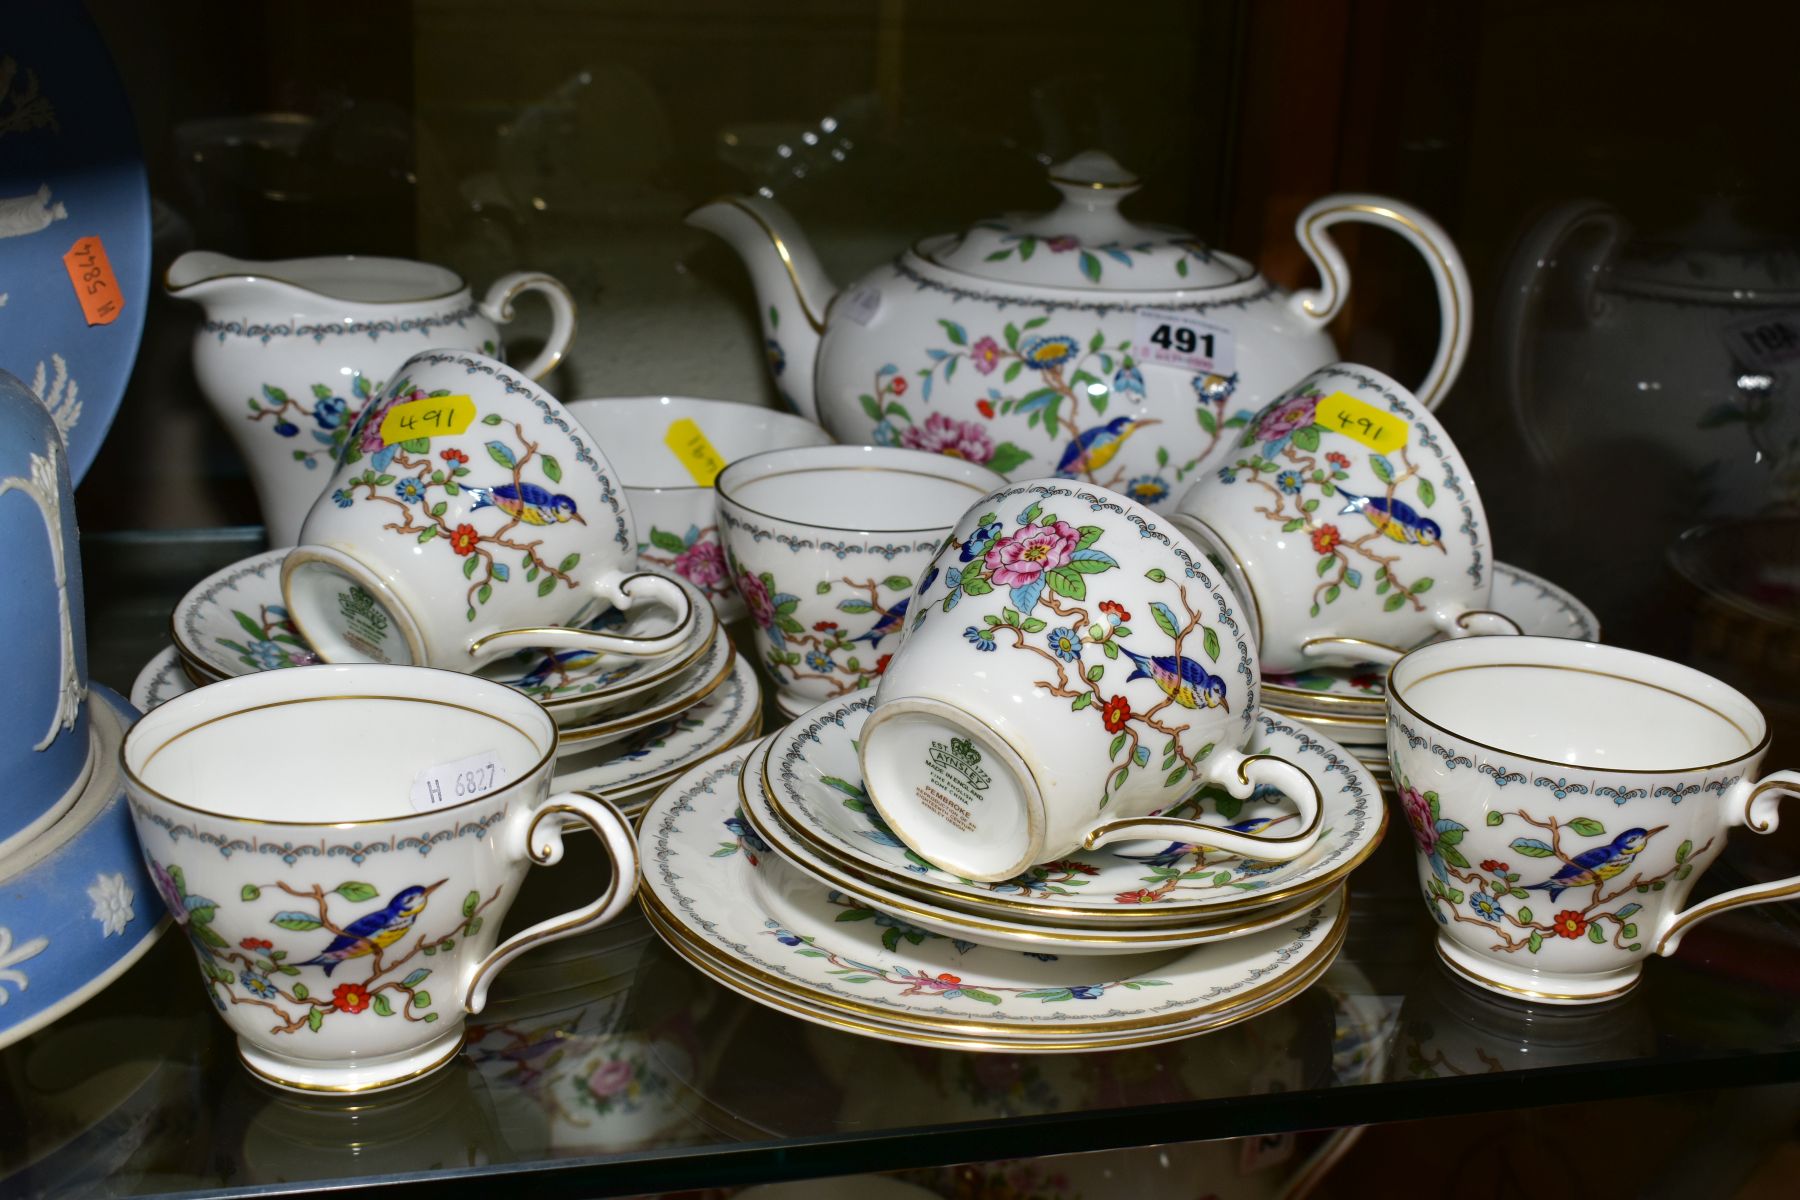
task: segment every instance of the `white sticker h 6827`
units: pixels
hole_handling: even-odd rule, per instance
[[[1138,361],[1182,368],[1198,373],[1228,375],[1235,370],[1233,335],[1229,329],[1178,311],[1145,308],[1135,313],[1132,351]]]
[[[411,803],[416,811],[425,812],[454,805],[496,790],[507,781],[506,769],[492,750],[426,768],[418,774],[412,784]]]

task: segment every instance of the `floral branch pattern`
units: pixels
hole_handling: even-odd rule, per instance
[[[500,888],[484,899],[474,890],[463,897],[460,919],[441,935],[418,934],[410,948],[400,949],[434,893],[445,881],[405,888],[386,904],[341,925],[331,915],[333,900],[359,905],[381,897],[373,884],[351,880],[327,889],[318,884],[298,888],[284,881],[244,885],[238,899],[246,904],[258,901],[266,889],[303,901],[304,907],[276,912],[268,923],[295,934],[322,931],[332,939],[310,958],[298,961],[271,937],[243,936],[234,942],[215,928],[221,904],[188,891],[182,867],[150,860],[151,874],[167,907],[197,953],[212,999],[221,1012],[233,1006],[260,1007],[272,1013],[271,1034],[317,1033],[328,1018],[372,1012],[378,1019],[398,1016],[407,1021],[434,1022],[433,998],[423,985],[433,973],[430,967],[417,966],[401,977],[399,970],[419,956],[431,957],[454,950],[457,939],[475,936],[484,925],[483,913],[499,898]],[[327,995],[315,991],[301,978],[306,969],[319,968],[329,982],[333,968],[365,959],[369,967],[359,980],[338,982]]]

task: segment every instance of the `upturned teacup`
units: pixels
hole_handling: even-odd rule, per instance
[[[630,825],[611,804],[589,793],[549,794],[558,733],[549,713],[521,693],[475,676],[416,668],[352,664],[266,672],[209,685],[162,704],[132,728],[121,749],[129,800],[146,863],[172,918],[195,952],[207,993],[234,1034],[245,1066],[268,1081],[299,1091],[350,1092],[389,1087],[432,1071],[456,1056],[467,1015],[480,1012],[495,974],[523,950],[603,925],[631,903],[638,865]],[[614,869],[603,896],[583,908],[534,924],[495,947],[502,922],[530,866],[559,862],[565,820],[590,826],[606,847]]]
[[[1276,756],[1240,753],[1255,727],[1260,677],[1254,645],[1238,602],[1194,546],[1158,514],[1106,489],[1062,479],[1040,479],[998,488],[968,510],[914,588],[909,632],[879,684],[858,752],[871,798],[898,836],[925,859],[974,880],[1000,880],[1084,846],[1148,837],[1202,844],[1267,860],[1295,859],[1317,842],[1320,792],[1302,768]],[[1296,803],[1301,833],[1261,836],[1259,827],[1228,829],[1170,815],[1158,816],[1207,783],[1243,798],[1263,783],[1280,789]]]
[[[1647,956],[1672,953],[1694,923],[1723,911],[1800,894],[1796,878],[1738,888],[1686,908],[1688,895],[1737,825],[1771,833],[1781,796],[1800,794],[1800,772],[1782,771],[1758,777],[1769,739],[1765,717],[1747,697],[1717,680],[1678,663],[1619,648],[1555,638],[1513,637],[1440,642],[1411,652],[1391,669],[1387,693],[1389,750],[1400,803],[1415,839],[1419,880],[1427,907],[1437,921],[1438,952],[1458,973],[1495,992],[1547,1003],[1587,1003],[1620,995],[1635,984]]]
[[[637,526],[639,564],[677,574],[706,593],[723,620],[736,621],[745,615],[744,605],[731,583],[719,534],[713,480],[728,463],[769,450],[832,444],[832,439],[820,426],[797,416],[751,403],[666,396],[581,399],[566,406],[620,471],[622,487]]]
[[[965,508],[1004,480],[985,468],[955,458],[898,448],[832,445],[771,451],[730,463],[716,478],[717,510],[732,581],[758,631],[761,661],[775,685],[778,703],[791,715],[870,684],[882,673],[901,637],[914,586]]]
[[[574,649],[644,657],[669,653],[688,640],[694,615],[686,594],[669,578],[636,569],[637,533],[616,473],[574,418],[550,395],[504,363],[472,352],[432,350],[407,359],[383,393],[358,416],[331,480],[302,525],[300,543],[284,560],[281,586],[292,618],[316,653],[326,661],[427,665],[465,671],[522,648]],[[580,628],[606,608],[626,609],[643,600],[664,605],[678,614],[671,631],[640,638]]]
[[[1320,665],[1394,661],[1410,647],[1438,636],[1519,632],[1515,623],[1488,608],[1494,562],[1484,510],[1462,458],[1435,416],[1403,387],[1371,368],[1341,362],[1315,370],[1247,421],[1225,466],[1198,479],[1181,498],[1171,519],[1211,557],[1250,608],[1264,671],[1283,673]]]

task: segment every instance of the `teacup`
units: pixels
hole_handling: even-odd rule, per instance
[[[925,859],[973,880],[1002,880],[1078,849],[1122,840],[1157,838],[1204,845],[1269,861],[1292,860],[1316,844],[1321,793],[1302,768],[1276,756],[1240,754],[1255,727],[1260,679],[1255,649],[1237,601],[1196,548],[1155,513],[1114,492],[1073,480],[1044,479],[1003,486],[969,509],[915,587],[909,632],[878,687],[859,750],[866,788],[892,830]],[[1217,784],[1241,800],[1262,784],[1284,791],[1298,806],[1299,834],[1260,836],[1257,828],[1227,829],[1156,812],[1171,809],[1204,784]]]
[[[174,920],[195,950],[208,994],[236,1036],[244,1064],[266,1080],[294,1090],[344,1092],[390,1087],[442,1066],[458,1053],[467,1014],[480,1012],[495,973],[527,948],[600,927],[631,904],[638,865],[630,825],[611,804],[586,792],[548,796],[557,743],[555,723],[538,704],[510,688],[466,675],[415,668],[353,664],[267,672],[217,683],[167,701],[134,726],[121,749],[132,813],[148,869]],[[532,925],[496,947],[500,927],[530,865],[560,861],[564,821],[571,818],[595,831],[610,855],[614,875],[603,896],[583,908]],[[280,761],[289,750],[306,760]]]
[[[900,639],[915,584],[966,507],[1004,480],[985,468],[958,459],[913,450],[867,446],[817,446],[766,452],[731,463],[716,477],[717,509],[731,578],[758,630],[762,661],[776,687],[778,703],[792,715],[875,682]]]
[[[637,526],[639,563],[677,574],[705,592],[723,619],[732,622],[745,616],[744,606],[730,582],[718,529],[713,480],[727,463],[768,450],[832,444],[830,435],[809,420],[758,405],[728,401],[662,396],[577,400],[566,406],[620,471],[623,489]]]
[[[1429,409],[1393,380],[1365,366],[1341,363],[1316,369],[1247,421],[1226,467],[1198,479],[1182,497],[1170,519],[1214,559],[1238,595],[1250,603],[1263,670],[1281,674],[1326,664],[1392,663],[1413,646],[1438,636],[1520,632],[1515,622],[1488,609],[1494,563],[1484,511],[1461,455]]]
[[[320,658],[330,662],[367,661],[468,670],[522,648],[570,649],[648,657],[668,653],[688,641],[694,616],[687,596],[673,580],[635,569],[636,531],[616,473],[572,416],[536,384],[496,360],[465,351],[426,351],[404,362],[384,393],[358,416],[333,477],[302,525],[300,543],[283,561],[282,590],[292,619]],[[608,606],[622,610],[647,599],[677,613],[673,629],[654,637],[634,637],[580,628]]]
[[[1426,904],[1438,922],[1438,953],[1460,974],[1493,991],[1547,1003],[1586,1003],[1617,996],[1634,985],[1649,954],[1671,954],[1694,923],[1731,908],[1800,894],[1800,879],[1750,885],[1683,907],[1693,885],[1721,851],[1732,826],[1772,832],[1780,796],[1800,794],[1800,773],[1783,771],[1756,778],[1770,737],[1762,712],[1737,690],[1684,665],[1620,648],[1554,638],[1516,637],[1442,642],[1418,649],[1391,668],[1388,690],[1389,745],[1396,790],[1415,839],[1419,875]]]

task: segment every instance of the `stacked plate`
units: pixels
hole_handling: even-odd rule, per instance
[[[910,852],[883,824],[862,788],[855,745],[872,704],[872,690],[822,704],[763,742],[701,764],[670,785],[640,818],[644,905],[654,927],[681,957],[728,988],[808,1020],[897,1042],[1012,1052],[1058,1052],[1150,1044],[1220,1028],[1278,1005],[1306,988],[1336,958],[1347,919],[1344,880],[1380,841],[1386,813],[1375,785],[1355,759],[1335,745],[1276,716],[1265,716],[1255,747],[1288,757],[1316,772],[1325,796],[1322,840],[1292,863],[1256,862],[1185,844],[1126,843],[1041,865],[1011,881],[980,884],[946,873]],[[1260,792],[1243,802],[1209,789],[1183,805],[1188,812],[1231,821],[1298,819],[1285,796]]]
[[[761,692],[750,664],[739,659],[713,607],[698,588],[676,579],[691,601],[696,618],[693,634],[673,653],[656,659],[627,659],[578,651],[526,651],[484,666],[476,673],[532,696],[554,716],[560,729],[557,788],[599,791],[622,805],[639,804],[688,766],[754,735],[760,724]],[[285,609],[279,581],[285,550],[272,550],[238,562],[206,578],[183,597],[171,614],[171,646],[143,667],[132,693],[134,703],[144,711],[191,687],[258,671],[306,666],[319,661]],[[647,638],[669,630],[670,614],[649,607],[633,614],[608,611],[589,626]]]
[[[1380,785],[1391,786],[1386,739],[1385,665],[1367,664],[1355,667],[1319,668],[1296,675],[1264,675],[1263,702],[1266,709],[1278,715],[1298,719],[1342,745],[1360,759]],[[1513,619],[1525,634],[1599,641],[1600,625],[1593,611],[1565,590],[1520,568],[1495,562],[1491,608]]]

